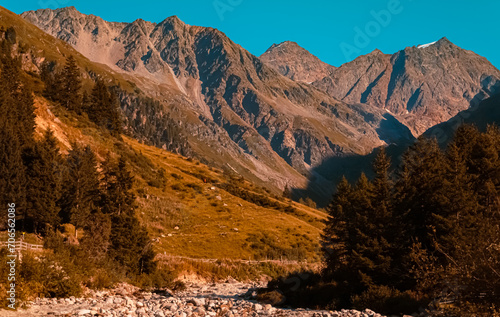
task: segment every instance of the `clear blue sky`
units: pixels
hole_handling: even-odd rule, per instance
[[[500,1],[482,0],[469,1],[461,0],[363,0],[356,1],[340,0],[309,0],[305,1],[283,0],[166,0],[159,1],[141,0],[130,1],[102,0],[98,1],[92,0],[79,1],[67,0],[6,0],[0,4],[15,13],[42,8],[52,8],[72,5],[85,14],[94,14],[110,21],[130,22],[138,18],[158,23],[169,16],[176,15],[187,24],[214,27],[224,32],[234,41],[256,55],[260,55],[272,44],[288,40],[295,41],[326,62],[337,66],[359,55],[368,53],[377,48],[386,53],[393,53],[405,47],[432,42],[444,36],[463,48],[471,50],[488,58],[496,67],[500,69],[500,33],[498,29],[498,21],[500,17]]]

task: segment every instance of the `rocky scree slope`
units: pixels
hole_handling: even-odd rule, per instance
[[[295,82],[283,76],[215,29],[187,25],[174,16],[159,23],[152,23],[140,20],[129,23],[111,23],[91,15],[84,15],[71,7],[62,9],[29,11],[22,14],[25,19],[50,34],[67,41],[90,59],[107,65],[115,70],[135,77],[134,82],[147,96],[160,100],[183,99],[183,103],[169,102],[166,106],[168,110],[174,112],[182,123],[193,151],[206,160],[234,171],[256,182],[269,184],[282,190],[287,184],[292,187],[304,187],[308,170],[328,157],[368,153],[375,147],[412,137],[407,128],[383,110],[376,107],[360,107],[346,104],[306,84]],[[121,105],[133,111],[134,105],[125,103]],[[150,124],[147,115],[143,125]]]

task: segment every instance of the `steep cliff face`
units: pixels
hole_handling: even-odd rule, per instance
[[[420,135],[430,127],[449,119],[459,112],[468,108],[472,100],[478,96],[485,98],[491,95],[491,89],[500,79],[500,72],[483,57],[454,45],[448,39],[444,38],[436,42],[416,47],[409,47],[392,55],[383,54],[377,50],[340,67],[330,75],[314,83],[316,87],[339,99],[349,103],[366,103],[389,111],[401,117],[416,135]]]
[[[331,74],[336,69],[335,67],[323,62],[317,57],[294,42],[287,41],[280,44],[274,44],[263,54],[259,57],[262,61],[275,69],[281,74],[293,80],[300,82],[311,83],[322,79]]]
[[[241,174],[281,188],[287,184],[300,187],[305,184],[305,177],[310,167],[321,163],[325,158],[353,153],[367,153],[374,147],[412,137],[407,128],[383,110],[369,106],[362,107],[346,104],[306,84],[296,82],[285,77],[233,42],[218,30],[187,25],[174,16],[157,24],[139,20],[129,23],[110,23],[96,17],[84,15],[72,8],[55,10],[42,10],[26,12],[21,16],[50,34],[66,41],[90,59],[107,65],[118,71],[133,76],[133,80],[146,95],[162,102],[188,133],[190,145],[195,154],[219,165],[223,165]],[[138,115],[132,98],[122,97],[126,113]],[[142,121],[128,120],[144,126],[154,122],[153,108],[144,108],[148,113]]]

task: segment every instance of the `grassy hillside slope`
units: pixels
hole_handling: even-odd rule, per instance
[[[323,212],[273,195],[259,187],[234,175],[229,175],[191,159],[144,144],[125,136],[120,140],[112,137],[108,132],[98,128],[84,118],[66,111],[42,98],[37,96],[35,100],[37,119],[37,131],[40,135],[49,127],[55,131],[63,152],[74,142],[84,145],[90,145],[100,158],[110,155],[115,157],[121,155],[127,158],[134,173],[139,217],[147,227],[158,251],[167,254],[199,258],[260,259],[275,259],[284,258],[298,260],[317,260],[319,235],[323,227],[323,221],[327,217]]]

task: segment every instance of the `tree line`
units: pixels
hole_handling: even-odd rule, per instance
[[[375,176],[371,181],[363,174],[354,185],[342,179],[327,209],[329,216],[322,238],[325,267],[321,274],[309,273],[299,284],[286,282],[287,278],[273,281],[267,289],[281,295],[286,304],[297,306],[370,309],[386,314],[413,313],[424,307],[435,316],[493,316],[500,302],[500,128],[491,125],[484,133],[469,125],[460,126],[447,148],[441,149],[436,140],[421,137],[403,155],[401,165],[393,170],[384,149],[380,149],[373,165]],[[266,293],[265,298],[274,297]]]
[[[69,56],[62,70],[58,70],[57,62],[46,62],[42,64],[40,76],[45,85],[43,94],[47,99],[58,103],[66,109],[74,112],[80,115],[86,115],[89,120],[101,127],[108,129],[116,136],[123,132],[122,125],[122,119],[120,114],[118,98],[111,88],[107,87],[103,79],[97,78],[90,93],[83,89],[81,75],[76,60],[73,56]]]
[[[111,261],[125,270],[129,274],[152,273],[155,269],[154,255],[146,229],[139,222],[135,215],[135,196],[132,189],[134,181],[125,159],[108,156],[100,163],[90,147],[72,143],[67,155],[61,154],[55,133],[49,128],[40,140],[35,139],[35,120],[33,95],[28,80],[24,79],[20,59],[13,52],[14,41],[4,38],[0,43],[0,174],[0,201],[3,206],[14,202],[17,207],[17,230],[41,235],[48,241],[54,241],[61,237],[60,230],[62,224],[72,224],[75,228],[78,249],[93,263],[103,263]],[[88,114],[89,118],[103,128],[112,129],[115,134],[121,131],[116,100],[101,80],[97,80],[88,99],[79,93],[81,86],[78,69],[74,57],[69,57],[63,71],[59,73],[54,71],[50,76],[42,70],[42,77],[45,84],[44,95],[70,111]],[[78,231],[83,232],[82,237],[78,236]],[[7,213],[2,213],[3,219]]]

